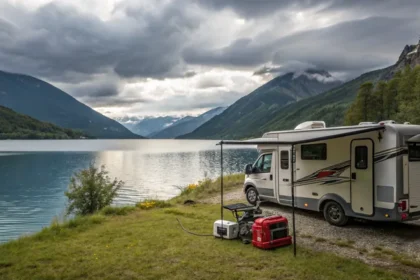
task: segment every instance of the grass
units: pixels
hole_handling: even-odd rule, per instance
[[[315,240],[315,242],[324,243],[322,242],[327,242],[327,239],[321,237],[317,237]]]
[[[410,276],[384,268],[371,267],[357,260],[346,259],[330,253],[314,251],[298,246],[298,256],[294,259],[292,246],[267,251],[243,244],[238,240],[222,240],[211,237],[200,237],[189,235],[182,230],[176,219],[180,219],[184,227],[193,232],[201,234],[212,234],[213,221],[220,218],[220,206],[207,204],[181,205],[187,199],[197,200],[219,192],[218,181],[205,180],[190,190],[182,193],[180,197],[167,202],[152,200],[143,201],[135,207],[107,207],[95,215],[75,218],[63,223],[55,221],[49,227],[34,235],[22,238],[0,245],[0,279],[175,279],[334,279],[410,279]],[[224,178],[228,189],[241,186],[243,177],[238,174]],[[232,214],[226,210],[225,216],[228,220]],[[320,237],[316,242],[323,242]]]
[[[136,204],[136,207],[138,207],[141,209],[147,209],[160,208],[164,208],[171,207],[172,205],[172,204],[166,201],[160,200],[146,199],[148,200],[145,200]]]
[[[53,224],[34,236],[21,238],[0,246],[0,279],[178,279],[326,279],[400,279],[409,277],[390,270],[374,268],[355,260],[345,259],[329,253],[315,252],[299,247],[297,259],[293,257],[293,247],[289,246],[275,250],[264,251],[242,243],[238,240],[222,240],[211,237],[196,237],[182,231],[175,218],[179,218],[185,227],[191,231],[203,234],[211,234],[214,220],[219,219],[220,209],[218,205],[208,205],[198,204],[191,206],[176,205],[170,208],[157,208],[146,210],[138,208],[126,212],[126,215],[113,214],[109,216],[102,214],[80,218],[61,224]],[[108,210],[107,213],[121,213]]]
[[[121,216],[122,215],[126,215],[132,212],[137,208],[133,206],[114,207],[108,206],[101,210],[101,214],[106,215],[117,215]]]
[[[184,188],[181,188],[181,192],[180,195],[170,200],[169,202],[176,203],[182,203],[187,200],[191,200],[195,201],[213,196],[220,193],[220,184],[221,186],[220,178],[213,180],[207,178],[202,181],[200,181],[196,184],[191,184]],[[227,191],[240,188],[243,186],[244,178],[244,174],[231,174],[223,177],[224,191]]]
[[[404,265],[415,268],[420,268],[420,262],[413,257],[408,256],[404,254],[398,253],[390,249],[382,247],[383,246],[377,246],[375,247],[374,248],[374,252],[370,255],[380,258],[384,258],[391,259],[403,265]]]

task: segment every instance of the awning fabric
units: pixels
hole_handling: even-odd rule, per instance
[[[416,135],[412,137],[407,140],[408,143],[419,143],[420,141],[420,134]]]
[[[320,129],[301,130],[278,132],[267,133],[267,138],[258,138],[246,140],[223,140],[219,142],[219,144],[228,145],[283,145],[292,145],[312,142],[344,137],[352,135],[360,134],[373,131],[386,129],[381,125],[372,125],[370,126],[354,126],[334,128]],[[272,136],[277,136],[277,138],[273,138]]]

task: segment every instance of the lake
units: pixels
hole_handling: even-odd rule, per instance
[[[87,167],[92,163],[98,166],[105,165],[111,178],[115,177],[125,182],[125,185],[114,204],[121,205],[133,204],[146,198],[169,199],[179,194],[179,187],[184,187],[190,183],[194,183],[206,176],[212,178],[220,176],[220,146],[216,146],[217,141],[201,140],[21,140],[0,141],[0,243],[27,234],[36,232],[50,224],[53,218],[63,216],[67,201],[64,193],[67,189],[71,175],[75,172]],[[246,164],[255,161],[257,154],[256,149],[229,146],[224,148],[224,164],[225,174],[242,172]]]

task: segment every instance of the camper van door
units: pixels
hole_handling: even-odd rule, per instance
[[[373,203],[373,193],[374,189],[373,174],[374,169],[373,162],[373,141],[370,139],[356,139],[351,142],[351,202],[352,210],[356,213],[364,215],[373,215],[374,204]]]
[[[279,149],[280,161],[278,170],[279,174],[278,179],[278,185],[279,203],[286,205],[292,205],[291,200],[291,159],[291,146],[281,146],[277,149]]]
[[[254,164],[252,173],[250,177],[255,183],[258,192],[261,197],[271,200],[274,198],[274,182],[275,160],[274,153],[271,151],[262,153],[258,159]]]

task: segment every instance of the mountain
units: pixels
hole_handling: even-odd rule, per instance
[[[176,122],[179,118],[169,116],[165,116],[163,117],[148,117],[143,119],[132,125],[131,126],[130,130],[135,133],[141,135],[148,137],[170,126]]]
[[[415,45],[406,45],[395,64],[385,68],[366,73],[338,87],[314,97],[303,100],[285,107],[281,112],[268,121],[249,136],[254,137],[261,136],[263,132],[275,130],[292,129],[299,123],[310,120],[324,120],[328,126],[338,126],[344,124],[344,116],[349,107],[356,97],[357,92],[362,84],[369,81],[375,84],[379,81],[384,80],[390,80],[396,72],[401,71],[408,65],[412,68],[420,64],[420,41]]]
[[[264,132],[278,130],[292,129],[301,122],[312,120],[322,120],[326,122],[327,126],[336,126],[343,125],[344,121],[344,114],[354,99],[361,84],[369,81],[376,82],[385,78],[393,68],[390,67],[373,71],[364,74],[340,86],[326,92],[310,98],[305,99],[285,107],[275,115],[268,116],[267,121],[246,137],[254,137],[261,136]]]
[[[230,139],[236,139],[254,136],[259,129],[273,118],[282,112],[284,107],[290,104],[296,104],[297,101],[311,97],[341,85],[341,82],[335,79],[327,72],[323,70],[310,69],[300,73],[290,73],[277,77],[240,99],[229,107],[221,114],[215,117],[195,130],[191,133],[182,136],[179,138],[190,139],[219,139],[223,138]]]
[[[49,123],[39,121],[31,117],[17,113],[10,109],[2,106],[0,106],[0,139],[74,139],[87,138],[84,134],[79,131],[75,131],[70,129],[65,129]]]
[[[158,132],[150,135],[151,138],[160,139],[169,139],[177,137],[191,132],[197,128],[221,113],[227,108],[224,107],[217,107],[206,112],[196,117],[188,116],[181,119],[177,121],[173,124],[165,129]]]
[[[392,78],[397,71],[402,71],[408,64],[413,69],[416,65],[420,65],[420,39],[417,44],[413,45],[406,45],[404,48],[397,61],[392,67],[385,77],[386,81]]]
[[[20,74],[16,74],[0,71],[0,104],[13,110],[19,113],[28,115],[36,119],[54,124],[65,128],[78,129],[89,135],[99,138],[143,138],[133,133],[116,121],[108,118],[75,99],[63,91],[43,81],[30,76]]]

